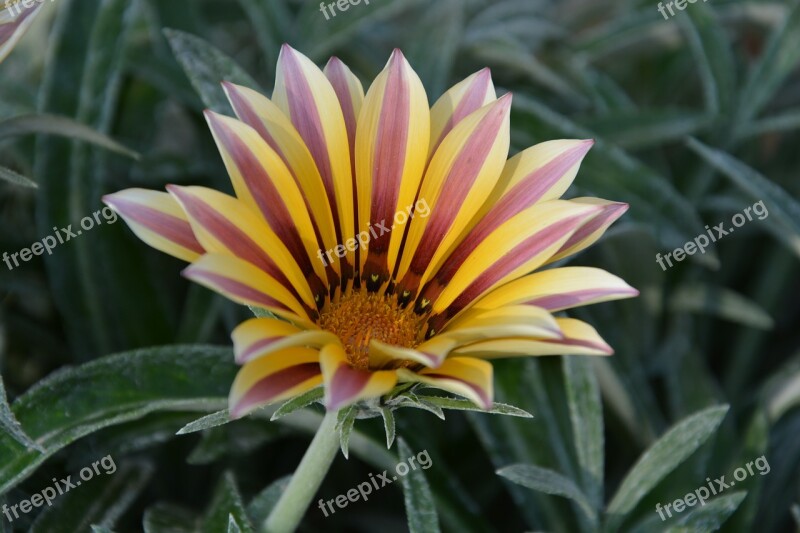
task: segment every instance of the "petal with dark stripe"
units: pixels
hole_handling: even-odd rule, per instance
[[[339,101],[331,84],[320,69],[306,57],[287,45],[283,45],[279,56],[273,101],[289,118],[309,149],[321,176],[334,219],[339,244],[356,234],[355,213],[350,159],[346,125]],[[355,264],[354,250],[348,249],[342,265],[347,272],[344,277],[352,276],[350,270]]]
[[[303,140],[290,121],[276,105],[263,95],[248,88],[225,82],[223,86],[230,102],[238,118],[243,122],[256,130],[281,159],[291,173],[302,192],[307,210],[311,213],[315,231],[320,248],[324,250],[334,249],[338,243],[330,204],[327,200],[324,184],[314,161]],[[339,266],[338,261],[331,264],[338,278]]]
[[[398,281],[397,292],[403,302],[413,298],[426,277],[469,226],[488,195],[495,186],[507,157],[509,145],[509,113],[512,97],[508,94],[498,100],[482,108],[460,122],[447,136],[435,154],[422,182],[418,202],[423,202],[429,207],[428,216],[417,215],[412,219],[403,251],[397,277]]]
[[[468,77],[452,87],[438,99],[431,109],[431,127],[430,146],[428,154],[429,160],[448,133],[462,120],[475,111],[495,100],[496,95],[489,68],[485,68]]]
[[[183,271],[184,276],[227,297],[235,302],[265,309],[295,323],[305,328],[313,328],[316,315],[311,313],[280,283],[263,271],[250,263],[234,256],[219,254],[206,254]]]
[[[401,382],[416,382],[421,383],[463,396],[482,408],[488,410],[493,406],[493,369],[491,364],[486,361],[470,357],[453,357],[446,360],[440,367],[433,369],[425,369],[415,372],[405,369],[397,370]]]
[[[141,240],[158,250],[188,262],[196,260],[204,251],[194,234],[186,215],[176,200],[166,193],[141,189],[129,189],[104,196],[103,201],[120,215],[128,224],[131,229]]]
[[[618,277],[598,268],[582,267],[562,267],[536,272],[513,281],[492,291],[476,303],[472,309],[491,309],[511,305],[529,305],[543,308],[551,312],[555,312],[576,307],[637,296],[640,293]]]
[[[319,386],[323,381],[319,361],[319,351],[311,348],[288,348],[269,357],[259,358],[245,365],[237,374],[229,396],[229,406],[231,418],[240,418],[260,407],[291,398]]]
[[[568,201],[581,204],[599,206],[602,210],[591,219],[586,221],[564,244],[561,249],[547,262],[551,263],[572,255],[594,244],[616,220],[622,216],[628,209],[628,204],[604,200],[597,198],[576,198]]]
[[[404,236],[405,225],[395,219],[402,215],[407,220],[413,207],[426,164],[430,124],[428,102],[423,85],[399,50],[395,50],[385,68],[369,89],[359,121],[356,139],[356,171],[359,202],[359,231],[369,238],[366,257],[362,253],[362,279],[370,290],[377,290],[389,281]],[[382,225],[380,230],[375,228],[376,223]]]
[[[473,251],[468,254],[452,254],[432,282],[426,286],[417,303],[419,310],[432,310],[433,315],[428,322],[431,329],[440,332],[448,320],[467,308],[479,298],[494,288],[534,270],[540,266],[558,250],[586,219],[597,213],[598,207],[571,203],[555,200],[534,205],[502,224],[476,246],[468,246]]]
[[[272,354],[287,348],[301,346],[320,348],[329,343],[337,342],[337,337],[332,333],[321,330],[316,327],[304,329],[283,320],[272,318],[252,318],[239,325],[232,333],[236,363],[242,364],[260,357]]]
[[[248,262],[257,267],[280,283],[311,309],[316,308],[316,299],[309,286],[301,269],[287,248],[259,215],[238,199],[204,187],[182,187],[171,185],[166,188],[182,206],[187,215],[198,240],[208,252],[228,254]]]
[[[375,398],[387,393],[393,389],[397,381],[397,375],[395,371],[389,370],[374,371],[355,369],[348,364],[345,352],[340,344],[329,344],[320,351],[320,360],[325,382],[325,404],[328,410],[334,411],[352,404],[362,399]]]
[[[280,241],[284,243],[300,268],[312,292],[321,304],[327,295],[328,290],[326,273],[312,222],[301,191],[288,169],[280,158],[259,135],[254,129],[235,119],[207,111],[206,117],[232,181],[237,197],[254,211],[260,213]]]
[[[613,355],[613,349],[603,340],[592,326],[579,320],[567,318],[558,318],[557,321],[563,334],[563,339],[513,338],[483,341],[461,347],[454,352],[455,355],[463,356],[478,357],[482,359],[492,359],[512,357],[544,356],[555,355]]]

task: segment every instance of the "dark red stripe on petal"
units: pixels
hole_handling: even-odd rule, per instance
[[[580,339],[571,339],[567,338],[562,340],[542,340],[539,342],[544,342],[550,344],[581,347],[601,351],[609,354],[613,354],[613,349],[605,343],[598,343]]]
[[[373,166],[371,170],[372,178],[371,216],[374,222],[393,223],[398,201],[405,163],[408,145],[411,97],[410,81],[404,69],[404,59],[400,50],[395,50],[388,65],[388,74],[378,128]],[[388,265],[388,250],[392,235],[391,231],[381,233],[369,243],[369,252],[362,279],[373,285],[381,285],[389,278]],[[374,281],[377,275],[378,281]]]
[[[435,284],[441,287],[446,286],[474,250],[500,226],[524,210],[532,206],[571,168],[583,157],[592,145],[592,141],[587,141],[561,154],[523,179],[501,198],[495,206],[475,226],[447,259],[428,285]],[[428,291],[426,286],[420,293],[430,300],[432,296]]]
[[[38,9],[42,6],[38,5],[33,7],[26,7],[20,3],[15,6],[6,7],[6,10],[21,10],[21,12],[13,22],[0,25],[0,45],[1,45],[8,41],[14,33],[22,24],[22,23]]]
[[[105,201],[126,217],[178,245],[199,254],[204,254],[204,249],[197,241],[188,221],[182,219],[147,206],[118,197],[108,196]]]
[[[610,296],[636,295],[639,292],[634,289],[587,289],[568,293],[547,295],[529,300],[525,304],[543,308],[549,311],[558,310],[579,306],[586,302]]]
[[[616,203],[610,205],[604,206],[602,212],[587,222],[574,233],[561,248],[559,252],[566,250],[576,245],[600,229],[605,225],[610,225],[627,211],[629,204],[621,203]]]
[[[191,266],[184,271],[184,275],[195,282],[201,283],[205,282],[214,286],[243,300],[253,302],[265,307],[270,307],[284,310],[293,313],[284,303],[239,281],[211,272],[194,269]]]
[[[355,161],[355,141],[357,121],[354,104],[347,79],[348,75],[344,64],[338,57],[333,57],[329,60],[326,71],[326,74],[337,96],[341,106],[348,134],[348,138],[350,146],[351,160]]]
[[[559,221],[528,237],[507,253],[499,257],[495,263],[476,278],[449,306],[445,311],[432,317],[428,322],[429,331],[440,331],[448,320],[467,307],[471,302],[493,286],[503,278],[552,245],[567,234],[575,230],[586,215],[576,215]],[[418,304],[425,297],[433,303],[445,287],[436,283],[430,283],[426,288],[426,296],[421,295]]]
[[[214,208],[180,187],[170,185],[166,188],[179,198],[187,213],[196,220],[234,255],[256,266],[271,276],[289,290],[301,301],[302,300],[284,273],[256,242],[251,239],[248,235]]]
[[[267,222],[279,238],[284,243],[303,273],[320,307],[324,302],[327,292],[327,287],[317,276],[300,235],[278,189],[270,178],[268,172],[253,152],[231,128],[220,120],[212,120],[212,124],[221,142],[230,153],[259,209]]]
[[[282,63],[291,120],[310,152],[320,172],[337,229],[337,238],[343,243],[335,193],[333,173],[325,139],[322,123],[313,97],[313,93],[303,73],[302,68],[294,51],[287,45],[283,45],[280,59]]]
[[[281,370],[263,378],[250,388],[239,401],[231,412],[232,417],[236,418],[256,405],[265,404],[294,387],[321,374],[319,363],[304,363]]]
[[[433,152],[437,149],[448,133],[462,120],[470,114],[483,106],[491,85],[491,70],[487,67],[477,73],[475,78],[466,91],[450,117],[439,138],[434,145]]]
[[[507,94],[498,100],[480,122],[453,164],[443,184],[443,192],[438,199],[435,207],[432,211],[421,242],[408,269],[419,275],[424,274],[434,254],[446,235],[472,187],[491,150],[510,109],[511,97]],[[398,286],[398,292],[410,291],[414,295],[419,287],[410,283],[414,279],[408,275],[408,280],[404,279]]]
[[[372,373],[368,371],[354,369],[346,365],[342,365],[337,368],[329,385],[328,403],[327,407],[333,410],[337,409],[346,403],[364,389],[370,380]]]
[[[278,341],[282,340],[287,337],[270,337],[268,338],[263,338],[250,345],[236,357],[236,362],[241,364],[250,360],[268,347]]]
[[[247,99],[243,97],[236,86],[228,82],[223,82],[230,101],[238,118],[243,122],[256,130],[272,149],[277,153],[292,175],[298,187],[302,190],[302,184],[300,179],[281,148],[266,128],[262,120]],[[331,296],[333,295],[334,287],[339,286],[340,278],[331,266],[326,266],[327,279]],[[318,222],[312,214],[311,219],[316,239],[320,250],[324,250],[325,248]],[[303,199],[308,213],[313,213],[311,208],[310,199],[303,195]]]

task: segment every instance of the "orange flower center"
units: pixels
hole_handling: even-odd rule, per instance
[[[416,347],[420,342],[422,331],[427,317],[416,314],[410,305],[404,309],[399,306],[394,297],[365,291],[354,291],[346,294],[321,313],[319,321],[320,327],[337,335],[344,345],[348,361],[353,368],[370,369],[369,358],[369,343],[373,339],[389,344],[410,348]],[[398,361],[394,367],[406,366],[412,362]]]

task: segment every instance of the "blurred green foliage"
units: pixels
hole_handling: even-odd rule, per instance
[[[201,184],[228,191],[229,183],[200,111],[226,105],[214,93],[219,76],[270,89],[280,44],[287,42],[320,63],[337,54],[368,84],[396,46],[402,48],[434,99],[455,82],[488,64],[499,89],[513,91],[512,140],[514,151],[551,138],[593,138],[597,141],[567,197],[588,195],[628,202],[632,209],[598,244],[573,261],[614,272],[642,291],[641,298],[578,310],[576,316],[595,325],[617,352],[602,360],[566,358],[502,361],[495,365],[497,399],[534,413],[534,420],[449,411],[445,423],[420,410],[396,413],[397,433],[412,452],[428,450],[434,466],[425,472],[443,531],[710,531],[787,531],[800,526],[800,309],[797,298],[800,287],[800,150],[800,1],[698,1],[665,22],[653,0],[375,0],[326,20],[317,3],[286,0],[55,0],[0,70],[0,251],[14,252],[100,208],[100,195],[128,187],[162,188],[166,183]],[[180,263],[148,248],[120,224],[101,227],[12,271],[0,266],[0,427],[0,503],[13,504],[108,453],[122,470],[13,523],[0,520],[0,530],[97,531],[234,531],[262,521],[322,416],[311,407],[269,423],[263,416],[228,424],[217,414],[177,436],[179,428],[223,408],[235,367],[228,346],[230,330],[249,313],[179,278]],[[356,421],[348,461],[338,458],[319,495],[328,500],[397,462],[397,444],[387,453],[381,420]],[[408,528],[399,484],[328,518],[312,507],[303,525],[306,531],[402,531]],[[667,504],[763,455],[769,460],[770,474],[750,476],[709,503],[662,523],[654,506]],[[654,260],[760,200],[770,216],[747,224],[706,251],[663,271]],[[425,524],[414,504],[425,490],[416,477],[406,484],[409,524]],[[114,153],[111,139],[142,155],[138,160]],[[30,120],[41,114],[62,116],[62,129],[55,120]]]

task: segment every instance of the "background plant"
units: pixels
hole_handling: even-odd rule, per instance
[[[432,412],[405,409],[394,414],[397,433],[411,452],[428,449],[434,466],[404,485],[405,499],[395,487],[329,518],[311,509],[304,524],[307,530],[523,531],[647,531],[662,528],[787,531],[800,519],[800,339],[799,334],[800,184],[797,179],[800,114],[800,1],[699,1],[665,22],[652,1],[376,0],[326,21],[317,3],[285,0],[200,0],[191,2],[60,0],[47,8],[15,52],[0,67],[0,168],[10,183],[0,184],[0,250],[14,252],[100,208],[100,194],[132,186],[159,188],[167,183],[230,187],[201,114],[203,107],[226,110],[217,82],[221,76],[255,87],[271,88],[279,45],[286,41],[319,62],[338,54],[366,81],[376,75],[392,47],[401,47],[432,95],[488,64],[499,88],[513,91],[512,141],[516,149],[553,137],[597,139],[569,196],[599,196],[630,203],[631,209],[602,242],[572,262],[608,269],[643,291],[639,299],[598,305],[575,315],[597,326],[618,353],[607,359],[552,358],[496,364],[497,399],[531,412],[534,420],[449,411],[443,423]],[[262,521],[322,416],[314,405],[270,423],[267,414],[222,426],[225,397],[234,372],[228,332],[249,313],[181,280],[179,263],[140,244],[122,225],[104,226],[13,272],[0,268],[0,370],[11,407],[0,400],[0,499],[13,504],[101,456],[111,454],[121,469],[71,492],[42,513],[14,521],[14,530],[85,531],[91,524],[119,531],[247,530]],[[408,455],[386,447],[381,419],[355,421],[348,462],[339,457],[319,496],[330,499]],[[653,509],[765,453],[772,469],[768,476],[753,476],[709,504],[662,525]],[[762,199],[771,216],[743,227],[708,251],[663,272],[654,259]],[[123,146],[142,155],[138,161],[107,150]],[[424,503],[427,490],[434,498],[436,515]]]

